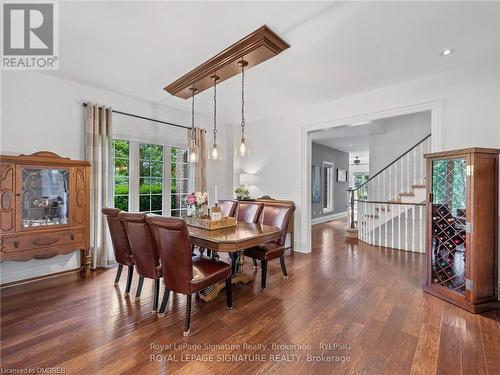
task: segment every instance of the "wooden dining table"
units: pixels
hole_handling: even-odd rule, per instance
[[[248,283],[254,279],[253,275],[245,273],[243,269],[244,259],[244,250],[265,243],[279,239],[282,231],[277,227],[261,224],[255,224],[240,222],[239,221],[235,227],[213,230],[204,229],[188,225],[189,234],[193,245],[208,249],[215,253],[220,252],[226,252],[230,254],[232,269],[232,284]],[[200,299],[207,302],[216,298],[220,291],[225,287],[225,283],[219,283],[207,289],[200,293]]]

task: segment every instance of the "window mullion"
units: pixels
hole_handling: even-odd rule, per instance
[[[162,147],[164,151],[163,164],[163,214],[167,216],[171,216],[171,148],[167,146]]]
[[[129,156],[130,160],[129,165],[129,210],[135,212],[139,211],[139,176],[140,172],[139,163],[139,143],[135,142],[130,142],[129,151],[130,152]]]

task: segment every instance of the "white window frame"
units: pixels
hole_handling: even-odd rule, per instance
[[[162,215],[167,216],[171,216],[171,178],[170,174],[171,162],[171,148],[178,148],[187,149],[187,144],[170,144],[166,139],[150,139],[137,137],[133,137],[115,134],[112,139],[121,140],[129,142],[129,212],[139,212],[139,179],[140,175],[139,158],[139,144],[153,144],[163,146],[163,187],[162,210]],[[110,184],[111,188],[110,197],[114,208],[114,158],[112,161],[113,171]]]
[[[328,213],[334,211],[334,205],[333,201],[334,195],[334,164],[329,162],[323,161],[322,164],[322,187],[321,185],[322,193],[322,213]],[[327,185],[327,193],[325,197],[324,190],[324,186],[325,182]],[[324,175],[326,168],[330,170],[328,177]],[[324,181],[325,178],[328,178],[328,180]],[[326,198],[326,204],[324,203]]]

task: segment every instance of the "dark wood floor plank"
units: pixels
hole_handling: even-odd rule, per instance
[[[486,373],[490,375],[500,373],[500,316],[497,311],[475,316],[424,293],[421,288],[425,275],[425,256],[346,241],[344,235],[345,221],[338,220],[313,226],[313,251],[311,255],[298,254],[286,257],[289,279],[283,281],[279,262],[269,262],[268,288],[264,294],[260,290],[260,270],[254,283],[236,286],[233,291],[235,308],[231,311],[226,310],[224,293],[209,303],[193,300],[191,337],[182,337],[185,300],[180,294],[171,296],[165,317],[161,319],[152,314],[152,285],[146,281],[140,301],[123,298],[124,279],[118,288],[113,287],[114,270],[96,271],[85,281],[70,275],[2,290],[0,312],[1,341],[0,354],[2,368],[64,367],[67,374],[265,374],[451,374]],[[151,348],[151,344],[187,344],[310,344],[311,350],[262,350],[258,349],[214,351],[204,349],[194,352],[189,349],[162,351]],[[302,355],[299,362],[205,361],[180,361],[180,355],[195,354]],[[303,360],[307,354],[323,358],[328,356],[349,357],[345,362],[331,363]],[[150,360],[154,354],[176,354],[177,362]],[[329,345],[337,343],[349,344],[349,350]],[[244,269],[251,271],[251,263],[247,259]]]
[[[478,323],[480,328],[483,347],[486,366],[489,375],[495,374],[500,374],[500,328],[499,321],[497,320],[498,314],[498,312],[492,312],[486,313],[478,318]]]

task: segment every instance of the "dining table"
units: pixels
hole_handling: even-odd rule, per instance
[[[222,229],[210,230],[188,225],[188,230],[192,244],[212,251],[212,256],[216,256],[217,252],[228,252],[231,260],[232,274],[232,284],[248,283],[254,280],[254,276],[244,272],[244,250],[256,246],[279,239],[282,231],[277,227],[256,223],[237,222],[236,226]],[[207,302],[215,299],[222,289],[225,287],[225,283],[219,283],[199,293],[201,301]]]

